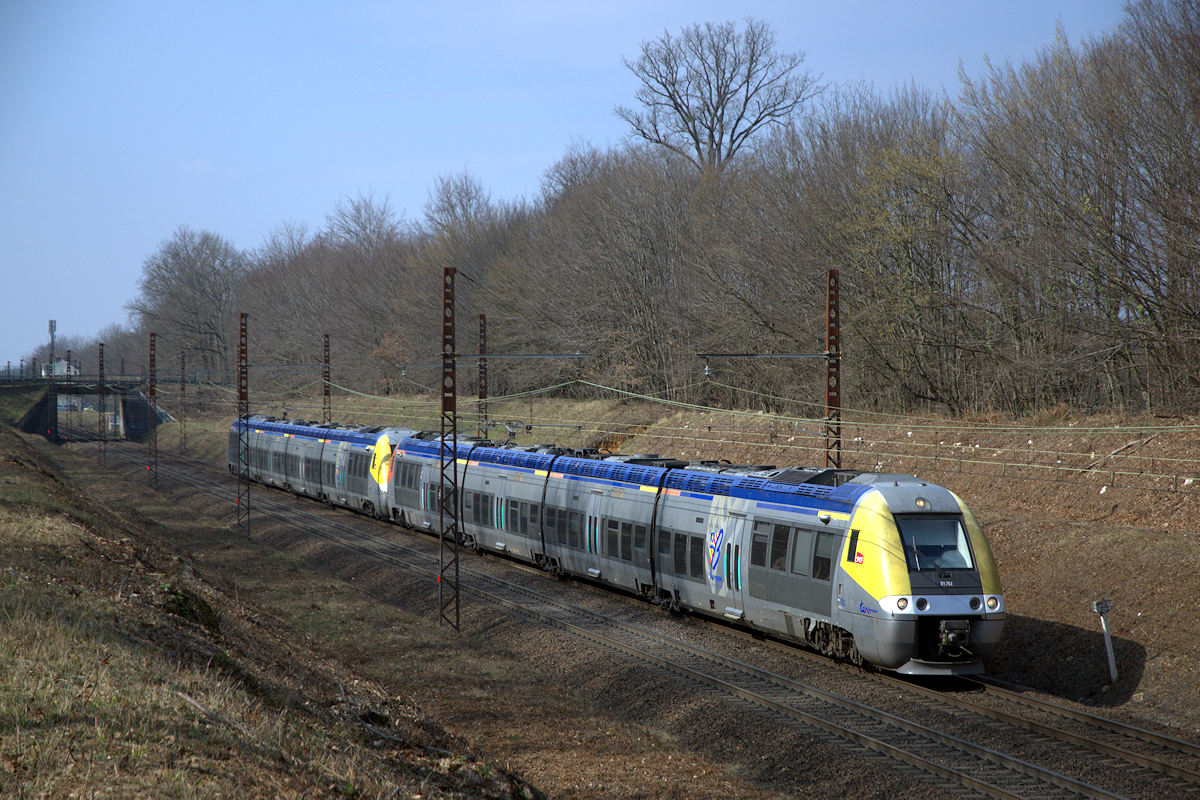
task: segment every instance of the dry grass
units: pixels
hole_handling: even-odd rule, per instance
[[[157,551],[121,518],[78,495],[55,477],[53,469],[6,429],[0,430],[0,723],[0,798],[112,797],[484,797],[533,796],[534,792],[490,765],[455,753],[450,737],[359,676],[309,650],[306,638],[281,620],[205,584],[186,562]],[[268,562],[258,574],[273,575],[277,585],[264,593],[287,597],[297,573]],[[213,533],[212,524],[192,519],[181,531]],[[255,560],[240,550],[232,558],[244,564]],[[337,615],[322,617],[333,628]]]

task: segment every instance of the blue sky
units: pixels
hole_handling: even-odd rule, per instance
[[[437,177],[468,172],[500,200],[538,194],[543,173],[575,142],[618,144],[626,132],[612,108],[633,102],[635,82],[620,60],[637,56],[641,42],[692,23],[756,17],[772,24],[780,51],[805,50],[807,68],[834,85],[863,80],[883,91],[904,81],[957,94],[959,60],[971,76],[983,74],[985,54],[994,62],[1027,60],[1051,40],[1060,21],[1072,43],[1110,31],[1123,18],[1121,0],[857,0],[741,0],[737,3],[638,0],[420,3],[380,0],[227,2],[0,0],[0,260],[6,297],[0,317],[0,371],[48,340],[47,321],[57,319],[59,335],[92,336],[108,325],[128,322],[125,304],[135,297],[143,263],[180,225],[221,234],[240,248],[253,249],[283,222],[319,228],[341,197],[384,197],[405,219],[419,220]]]

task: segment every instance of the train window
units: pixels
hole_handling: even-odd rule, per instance
[[[493,517],[494,495],[474,492],[469,492],[464,494],[464,516],[478,526],[493,527]]]
[[[767,563],[769,536],[771,526],[769,522],[758,521],[754,523],[752,537],[751,562],[752,566],[766,567]]]
[[[583,518],[580,512],[571,511],[569,514],[569,531],[568,542],[569,546],[582,549],[583,545],[583,536],[582,527]]]
[[[810,557],[812,541],[812,531],[798,528],[795,531],[791,569],[792,573],[805,576],[809,574]]]
[[[791,527],[781,524],[775,524],[773,528],[771,542],[770,563],[771,569],[781,571],[786,569],[787,550],[790,538]]]
[[[556,530],[557,543],[567,546],[569,539],[569,518],[568,511],[564,509],[558,509],[558,518]]]
[[[664,529],[660,529],[658,535],[658,545],[657,552],[661,555],[666,556],[671,553],[671,531]],[[664,558],[661,563],[666,563]]]
[[[395,473],[394,480],[394,485],[401,488],[412,490],[418,489],[419,483],[419,467],[415,464],[402,462],[399,466]]]
[[[648,530],[646,526],[642,525],[634,525],[633,545],[634,549],[640,549],[644,550],[647,546],[647,542]]]
[[[690,557],[689,561],[690,575],[692,578],[703,579],[704,575],[705,551],[706,550],[704,537],[698,537],[692,536],[691,540]]]
[[[621,522],[621,559],[628,561],[632,561],[632,523],[626,522]]]
[[[546,506],[544,510],[544,520],[546,530],[553,535],[555,532],[557,525],[557,509],[554,507]]]
[[[505,530],[513,533],[517,533],[519,529],[520,505],[518,500],[512,499],[507,500],[507,512],[505,516]]]
[[[847,562],[855,562],[857,550],[857,545],[860,532],[858,529],[852,529],[850,533],[850,537],[847,550],[846,559]]]
[[[686,534],[674,533],[674,553],[673,564],[675,574],[682,576],[687,576],[687,551],[688,537]]]
[[[605,554],[609,555],[615,558],[619,556],[619,522],[615,520],[606,520],[606,531]]]
[[[813,554],[812,569],[812,578],[819,580],[829,580],[830,576],[834,537],[829,533],[819,532],[816,536],[816,542]]]

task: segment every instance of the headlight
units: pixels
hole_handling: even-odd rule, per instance
[[[989,610],[995,610],[999,607],[999,602],[998,598],[994,596],[987,597],[986,603]]]
[[[969,603],[971,610],[978,610],[981,605],[981,600],[977,597],[972,597]]]
[[[900,611],[904,611],[908,606],[908,599],[901,596],[896,602],[896,606]]]
[[[924,611],[928,606],[928,602],[924,597],[916,599],[916,607],[918,611]]]

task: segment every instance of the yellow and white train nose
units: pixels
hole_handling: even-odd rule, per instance
[[[868,660],[906,674],[950,674],[982,672],[982,659],[994,650],[1003,627],[1004,601],[996,565],[976,518],[959,499],[947,490],[911,479],[905,483],[897,481],[862,496],[851,516],[849,535],[839,563],[837,624],[852,632],[860,653]]]

